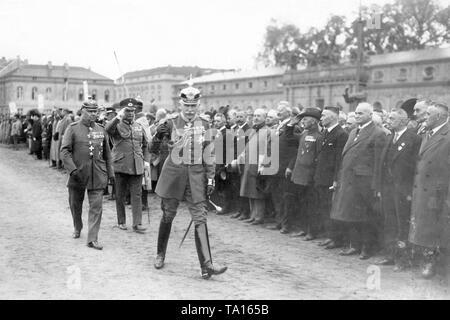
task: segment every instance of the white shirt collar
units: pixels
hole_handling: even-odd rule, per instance
[[[330,132],[336,127],[337,127],[339,123],[337,123],[332,126],[325,129],[329,132]]]
[[[394,132],[394,135],[397,134],[397,142],[400,138],[404,133],[407,129],[407,127],[404,128],[404,129],[398,132]]]
[[[242,129],[247,123],[248,122],[243,122],[245,123],[241,125],[243,126],[239,126],[239,129]]]
[[[441,129],[447,122],[445,122],[439,126],[434,128],[430,131],[431,133],[431,135],[433,135]]]
[[[368,122],[361,126],[358,126],[358,127],[360,130],[366,127],[373,122],[371,121]]]

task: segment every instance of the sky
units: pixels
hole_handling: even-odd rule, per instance
[[[331,15],[336,14],[356,17],[360,2],[364,5],[392,3],[391,0],[189,0],[27,0],[0,0],[0,57],[14,58],[18,55],[32,64],[46,64],[49,60],[54,65],[62,65],[66,62],[73,66],[89,67],[96,72],[113,79],[120,77],[120,73],[169,65],[176,66],[188,65],[208,68],[247,69],[254,67],[257,54],[263,47],[265,28],[274,19],[280,22],[294,23],[304,32],[311,26],[322,27]],[[438,0],[443,4],[449,4],[450,0]],[[115,60],[114,52],[116,52],[119,64]]]

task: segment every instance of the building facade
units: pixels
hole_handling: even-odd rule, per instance
[[[282,68],[268,68],[257,70],[243,70],[220,72],[192,79],[196,88],[200,89],[202,94],[201,103],[204,109],[217,109],[222,106],[228,106],[239,109],[245,109],[250,106],[255,109],[260,107],[275,108],[277,104],[284,96],[284,89],[281,82],[285,70]],[[173,104],[176,108],[179,99],[178,94],[180,90],[187,86],[187,82],[185,81],[174,86]]]
[[[18,112],[24,114],[31,109],[40,107],[40,111],[48,113],[55,107],[67,108],[76,112],[80,107],[82,102],[85,98],[83,81],[87,81],[88,89],[88,94],[100,104],[106,107],[111,106],[114,99],[114,82],[113,80],[82,67],[76,67],[66,64],[63,66],[55,66],[50,62],[46,65],[38,65],[30,64],[25,60],[21,60],[17,58],[6,65],[0,72],[0,113],[9,113],[9,107],[11,103],[15,104]]]
[[[387,111],[399,106],[408,99],[425,97],[450,104],[450,48],[433,49],[399,52],[370,56],[363,69],[361,80],[362,84],[362,89],[367,95],[367,101]],[[343,64],[338,66],[310,68],[304,70],[285,72],[282,80],[287,100],[293,105],[312,106],[321,108],[325,105],[341,105],[346,112],[351,111],[343,96],[346,86],[353,92],[356,81],[356,66]]]
[[[219,71],[218,69],[211,69],[201,68],[196,66],[192,67],[188,66],[177,67],[173,66],[166,66],[157,68],[135,71],[126,73],[120,78],[115,81],[115,89],[117,100],[118,101],[128,97],[140,97],[144,103],[144,112],[149,111],[151,105],[164,108],[169,110],[173,108],[173,103],[174,85],[186,80],[191,76],[195,77]]]

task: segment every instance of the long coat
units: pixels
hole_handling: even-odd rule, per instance
[[[162,198],[169,198],[176,199],[180,201],[184,199],[186,189],[189,184],[191,192],[191,199],[185,199],[193,203],[198,203],[206,200],[206,186],[209,179],[214,180],[215,172],[215,163],[213,159],[202,156],[214,150],[205,149],[212,145],[207,141],[209,138],[205,136],[208,134],[209,124],[207,120],[196,115],[190,122],[181,114],[167,121],[171,131],[170,152],[165,161],[156,188],[155,193]],[[195,154],[196,150],[200,151],[200,158]],[[180,147],[184,144],[184,148]]]
[[[338,180],[338,174],[342,159],[342,153],[348,138],[347,132],[338,124],[331,132],[324,134],[320,151],[317,157],[317,163],[314,178],[314,182],[315,186],[325,186],[329,187],[334,184],[332,183]]]
[[[447,123],[430,138],[424,137],[421,145],[413,187],[409,241],[417,245],[433,248],[440,247],[449,248],[450,223],[449,200],[448,194],[449,190],[450,170],[450,125]]]
[[[107,135],[104,128],[94,122],[91,123],[80,120],[69,125],[64,135],[61,147],[61,157],[65,167],[68,171],[69,175],[67,186],[73,188],[93,190],[106,188],[109,176],[113,178],[114,174],[111,162],[111,155]],[[78,170],[76,174],[71,174],[74,170]]]
[[[240,196],[252,199],[265,199],[267,196],[265,192],[266,188],[265,182],[267,177],[261,176],[258,173],[258,168],[264,165],[263,157],[267,157],[269,151],[264,143],[258,143],[258,141],[264,141],[264,136],[268,144],[270,145],[270,129],[265,125],[260,128],[260,129],[252,131],[245,149],[245,152],[240,155],[238,162],[244,163],[244,169],[241,177]]]
[[[416,134],[414,129],[407,129],[395,143],[392,142],[393,135],[388,136],[388,143],[386,143],[381,153],[379,165],[376,176],[376,190],[381,192],[385,184],[393,184],[396,190],[404,196],[411,196],[413,186],[414,174],[416,167],[419,150],[421,142],[421,137]]]
[[[150,156],[148,148],[148,142],[146,134],[143,127],[139,124],[135,122],[131,123],[127,123],[116,118],[106,124],[106,131],[113,140],[112,158],[114,171],[116,173],[121,173],[131,175],[140,175],[144,174],[144,161],[149,162],[150,160]]]
[[[370,222],[373,218],[373,207],[375,200],[375,173],[380,157],[381,151],[386,141],[386,135],[382,129],[378,127],[371,121],[367,126],[360,130],[359,135],[357,135],[357,129],[353,129],[350,133],[348,141],[344,147],[341,167],[338,182],[338,187],[334,197],[331,213],[331,218],[337,220],[348,222]]]

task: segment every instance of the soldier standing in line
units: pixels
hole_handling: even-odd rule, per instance
[[[102,212],[102,202],[103,190],[107,184],[108,178],[114,176],[113,170],[111,164],[111,157],[110,150],[106,133],[103,127],[95,123],[98,112],[98,105],[94,100],[90,100],[82,104],[80,121],[75,122],[69,125],[63,139],[61,147],[61,156],[69,175],[67,186],[69,190],[69,203],[72,215],[74,226],[73,238],[79,238],[81,230],[83,226],[82,219],[82,208],[86,189],[88,190],[89,206],[89,226],[87,242],[88,247],[100,250],[103,248],[98,242],[98,232],[100,227]]]
[[[166,125],[159,126],[157,130],[167,130],[170,126],[171,136],[171,151],[165,162],[155,191],[157,195],[161,197],[161,206],[163,213],[159,228],[155,268],[160,270],[164,265],[165,256],[173,220],[176,215],[179,202],[186,198],[191,216],[195,226],[195,240],[198,257],[200,262],[202,278],[207,279],[214,275],[219,275],[226,271],[227,267],[216,268],[212,263],[207,225],[207,198],[214,192],[215,161],[207,161],[204,156],[205,149],[211,145],[207,140],[206,132],[209,128],[209,122],[199,116],[198,111],[200,91],[194,87],[190,86],[180,92],[181,113],[168,121]]]

